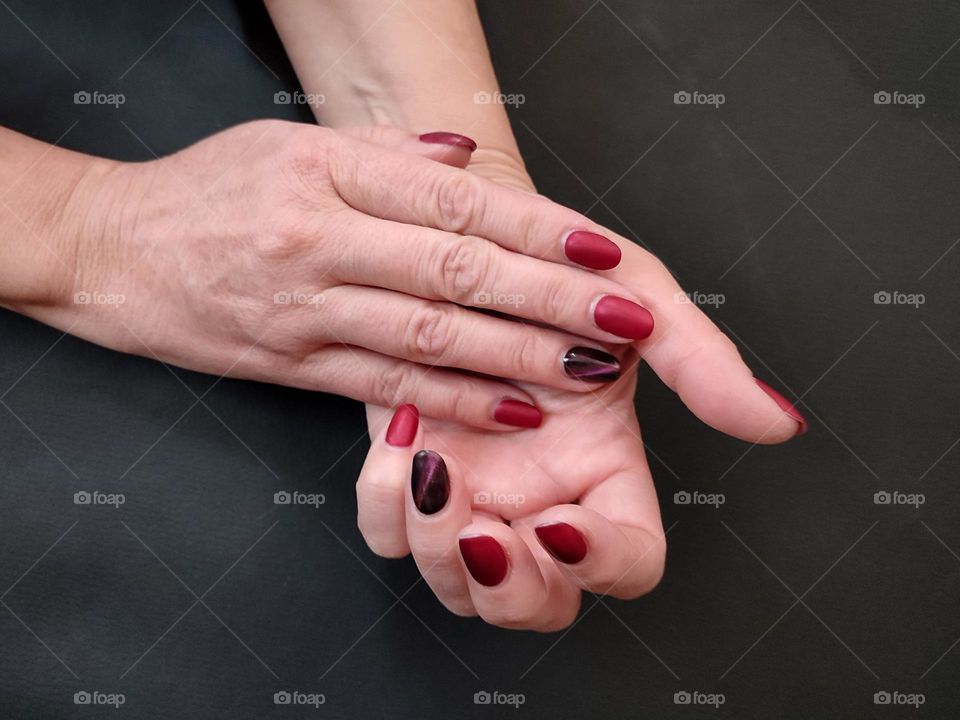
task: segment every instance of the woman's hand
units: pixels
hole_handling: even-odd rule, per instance
[[[74,207],[107,208],[108,212],[89,215],[99,243],[78,250],[79,276],[66,303],[16,309],[103,345],[201,371],[331,392],[384,406],[415,401],[428,415],[494,431],[536,426],[542,418],[527,392],[491,377],[516,378],[577,393],[584,386],[570,375],[571,348],[579,354],[650,335],[653,319],[621,286],[576,264],[610,267],[620,259],[617,246],[600,236],[577,232],[586,219],[565,208],[484,180],[451,165],[466,165],[472,151],[466,138],[441,134],[421,138],[398,130],[338,131],[278,121],[259,121],[230,129],[169,157],[142,164],[100,163],[90,169],[72,200]],[[537,324],[519,324],[469,307],[511,315]]]

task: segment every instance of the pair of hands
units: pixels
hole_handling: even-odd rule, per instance
[[[372,550],[388,557],[412,552],[426,580],[450,610],[508,627],[556,630],[573,621],[583,589],[631,598],[651,589],[662,573],[666,550],[657,502],[633,406],[636,362],[642,356],[703,422],[751,442],[780,443],[803,429],[803,420],[781,396],[756,382],[731,343],[694,305],[677,301],[680,288],[656,258],[569,209],[477,174],[524,185],[522,170],[477,158],[468,173],[472,149],[458,136],[440,135],[438,144],[396,129],[337,131],[276,121],[262,121],[235,127],[165,159],[139,164],[92,161],[67,205],[83,208],[79,234],[96,240],[76,246],[78,274],[65,278],[61,295],[15,308],[97,343],[201,371],[342,394],[368,403],[372,447],[358,484],[359,525]],[[414,403],[428,420],[412,424],[413,410],[404,407],[388,443],[389,406]],[[534,323],[524,324],[466,308],[478,306]],[[605,384],[584,381],[564,368],[601,376]],[[118,305],[88,300],[100,297],[124,298]]]

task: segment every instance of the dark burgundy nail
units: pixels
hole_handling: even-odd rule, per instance
[[[587,552],[587,546],[584,536],[571,525],[561,522],[538,525],[535,530],[537,536],[544,548],[556,559],[567,564],[575,564],[583,560]]]
[[[432,515],[441,510],[447,503],[449,496],[449,479],[446,467],[441,455],[429,450],[422,450],[415,454],[412,465],[411,486],[414,503],[418,510],[425,515]]]
[[[482,535],[465,537],[459,540],[459,547],[467,568],[474,579],[480,584],[490,587],[500,584],[507,575],[508,567],[508,561],[504,549],[494,538]]]
[[[569,349],[562,359],[564,371],[571,378],[589,382],[609,382],[617,380],[620,376],[620,364],[616,357],[608,353],[594,348],[577,346]]]
[[[808,429],[808,423],[804,417],[788,399],[761,380],[754,379],[758,386],[769,396],[773,399],[782,410],[798,423],[798,429],[796,435],[802,435],[806,433]]]
[[[397,447],[409,447],[415,438],[419,423],[419,412],[414,404],[404,404],[397,409],[386,432],[386,441],[389,445]]]
[[[451,146],[463,147],[473,153],[477,148],[477,143],[469,137],[460,134],[448,132],[432,132],[419,135],[420,142],[432,144],[441,144]]]
[[[641,306],[623,298],[608,295],[601,298],[594,309],[594,319],[599,328],[620,337],[634,339],[644,339],[652,333],[654,325],[654,321],[650,312]]]
[[[494,419],[503,424],[525,428],[538,428],[542,422],[542,413],[537,407],[528,403],[509,398],[505,398],[499,402],[494,411]]]
[[[601,270],[608,270],[617,266],[621,259],[621,250],[614,242],[598,234],[587,231],[574,231],[569,234],[564,244],[565,255],[573,262],[589,268]]]

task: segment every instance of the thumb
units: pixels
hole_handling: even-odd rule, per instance
[[[419,134],[391,126],[379,125],[370,127],[344,128],[339,131],[358,139],[380,147],[421,156],[457,168],[465,168],[470,161],[471,155],[478,145],[471,138],[457,133],[447,132],[431,132]]]

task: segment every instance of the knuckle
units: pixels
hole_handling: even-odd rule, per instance
[[[451,172],[440,177],[435,186],[434,197],[436,213],[442,229],[460,234],[465,233],[483,214],[483,195],[476,178],[464,172]]]
[[[454,317],[452,309],[439,304],[430,304],[416,310],[404,331],[403,350],[407,353],[406,357],[422,362],[439,363],[447,354],[455,336]]]
[[[562,326],[565,320],[568,321],[570,286],[562,277],[548,277],[542,281],[539,291],[541,316],[544,321],[551,325]]]
[[[513,351],[513,361],[512,365],[517,378],[528,380],[534,379],[540,375],[543,367],[540,340],[537,336],[535,331],[527,331]]]
[[[489,258],[484,241],[477,238],[465,237],[450,241],[444,248],[441,254],[439,275],[441,284],[441,293],[445,298],[464,305],[473,304],[475,297],[483,287],[483,283],[488,274]]]
[[[413,399],[410,395],[414,385],[413,367],[405,363],[399,361],[383,372],[380,377],[376,393],[380,405],[392,406]]]
[[[664,576],[666,557],[666,550],[665,537],[661,534],[650,539],[650,544],[642,551],[645,555],[638,571],[632,578],[626,579],[622,582],[612,581],[609,588],[603,593],[621,599],[633,599],[649,593],[658,586]]]

